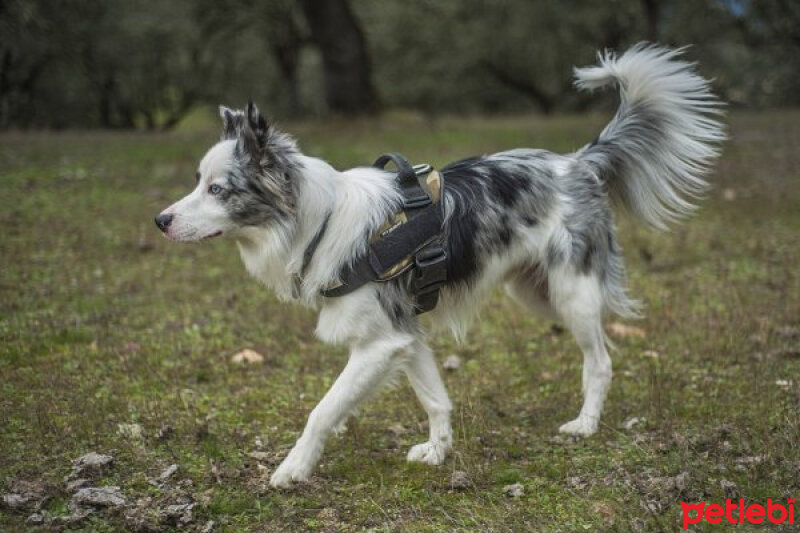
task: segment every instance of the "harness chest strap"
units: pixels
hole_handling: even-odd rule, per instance
[[[446,254],[443,235],[444,209],[442,199],[444,190],[441,175],[428,165],[422,165],[412,168],[400,154],[387,154],[376,160],[375,167],[382,168],[391,160],[398,168],[398,181],[403,197],[403,209],[391,217],[384,226],[372,235],[366,252],[360,256],[340,273],[338,283],[321,291],[324,297],[337,297],[346,295],[369,282],[384,282],[395,278],[413,268],[410,290],[415,298],[417,314],[432,310],[438,302],[438,292],[446,280],[447,273]],[[327,218],[304,254],[304,271],[327,225]],[[425,182],[427,190],[420,185],[417,175],[427,178]],[[299,289],[300,276],[295,276],[295,286]]]

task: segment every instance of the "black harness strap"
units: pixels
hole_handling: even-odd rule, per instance
[[[324,219],[320,227],[312,238],[303,254],[303,260],[300,272],[294,275],[292,281],[293,282],[292,291],[294,298],[299,298],[302,280],[310,264],[314,254],[327,228],[331,213],[329,212]]]
[[[320,227],[310,242],[304,253],[300,275],[303,276],[309,266],[314,253],[326,230],[331,214],[328,213]]]
[[[429,166],[411,167],[401,154],[389,153],[380,156],[373,166],[383,169],[391,161],[398,169],[397,179],[403,196],[403,221],[389,228],[372,240],[366,252],[360,256],[340,273],[338,285],[321,291],[322,295],[328,297],[345,296],[369,282],[390,280],[413,268],[414,270],[410,288],[416,299],[417,314],[432,310],[437,304],[439,290],[446,280],[447,269],[446,262],[447,257],[443,241],[444,210],[442,196],[436,204],[418,182],[417,172],[428,173],[433,169]],[[324,232],[327,219],[320,232]],[[305,256],[310,256],[307,249]]]

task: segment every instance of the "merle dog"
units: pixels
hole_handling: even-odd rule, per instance
[[[491,290],[500,282],[525,309],[543,311],[564,321],[583,352],[583,406],[577,417],[561,426],[560,432],[584,436],[595,434],[612,373],[602,322],[604,315],[635,316],[637,305],[626,295],[625,274],[611,208],[614,199],[647,224],[661,229],[692,210],[691,200],[701,195],[708,185],[704,179],[716,157],[724,135],[717,117],[721,109],[705,80],[677,56],[682,52],[639,44],[622,55],[600,54],[598,66],[576,70],[576,86],[585,90],[616,84],[621,92],[620,109],[594,142],[566,156],[535,149],[518,149],[458,161],[440,169],[447,187],[444,198],[448,280],[434,313],[436,324],[447,324],[459,338]],[[293,139],[266,122],[252,103],[243,112],[220,108],[224,126],[221,140],[209,150],[198,166],[196,189],[156,217],[157,226],[172,240],[186,242],[229,234],[236,242],[247,270],[283,299],[320,309],[316,334],[326,342],[347,344],[352,352],[345,369],[312,413],[296,445],[270,478],[272,486],[283,487],[308,479],[320,457],[327,437],[340,429],[364,399],[399,372],[406,374],[429,418],[429,439],[409,450],[407,460],[436,465],[443,462],[452,445],[451,404],[415,312],[407,275],[384,283],[370,283],[341,298],[323,298],[319,291],[335,283],[342,268],[364,253],[370,236],[400,209],[402,198],[393,174],[369,166],[339,172],[324,161],[302,154]],[[306,250],[327,218],[328,225],[299,286],[292,289]]]

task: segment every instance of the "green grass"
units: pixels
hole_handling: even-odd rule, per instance
[[[715,187],[698,215],[671,233],[656,233],[618,217],[633,294],[646,301],[645,339],[617,339],[614,380],[599,434],[583,442],[559,438],[555,430],[580,409],[580,354],[571,337],[496,295],[461,346],[445,335],[433,339],[439,358],[458,353],[466,364],[445,377],[454,405],[455,450],[444,466],[434,468],[406,464],[405,451],[425,438],[425,417],[406,385],[370,404],[342,436],[331,440],[313,482],[288,492],[270,491],[265,480],[298,435],[305,418],[344,364],[346,353],[315,341],[313,312],[280,304],[244,272],[233,243],[222,240],[189,247],[170,244],[158,235],[152,216],[192,187],[195,163],[218,134],[210,125],[166,135],[99,133],[2,134],[0,149],[0,493],[21,479],[43,484],[50,498],[43,507],[53,519],[69,513],[63,480],[75,458],[92,450],[115,455],[115,466],[99,483],[119,485],[131,504],[127,511],[101,513],[74,527],[92,532],[131,528],[130,508],[147,496],[155,507],[188,495],[196,501],[193,528],[212,520],[224,531],[488,531],[673,530],[680,527],[680,501],[725,501],[722,479],[736,483],[738,493],[753,503],[799,495],[800,319],[800,111],[730,116],[731,139],[713,180]],[[368,163],[383,151],[394,150],[439,165],[458,157],[522,145],[568,151],[591,139],[605,122],[602,116],[443,119],[432,122],[401,114],[390,119],[288,125],[306,151],[342,167]],[[236,366],[229,357],[246,346],[261,352],[266,359],[263,365]],[[25,530],[27,514],[0,508],[0,530]],[[164,490],[147,483],[173,462],[181,468]],[[118,432],[118,424],[141,424],[144,438],[133,441]],[[450,489],[452,471],[465,470],[471,482],[466,490]],[[519,481],[526,489],[522,498],[506,498],[502,486]],[[620,425],[633,415],[646,420],[629,432]],[[678,488],[671,479],[684,472],[689,476]],[[165,439],[156,438],[164,426],[174,428]],[[388,430],[398,423],[406,429],[398,435]],[[161,526],[143,513],[145,524]]]

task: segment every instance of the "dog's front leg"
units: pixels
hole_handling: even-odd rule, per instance
[[[443,463],[452,445],[452,433],[450,421],[450,414],[452,406],[443,382],[440,376],[433,353],[426,343],[420,340],[416,342],[410,347],[409,356],[404,369],[419,400],[428,415],[429,421],[429,438],[427,442],[416,445],[410,449],[406,460],[435,465]]]
[[[397,335],[392,337],[360,342],[352,347],[350,357],[346,366],[331,388],[311,413],[301,437],[285,459],[272,475],[270,483],[273,487],[288,487],[294,482],[306,481],[319,460],[326,440],[330,433],[344,421],[347,416],[353,412],[361,401],[389,378],[399,365],[399,353],[413,341],[407,335]]]

